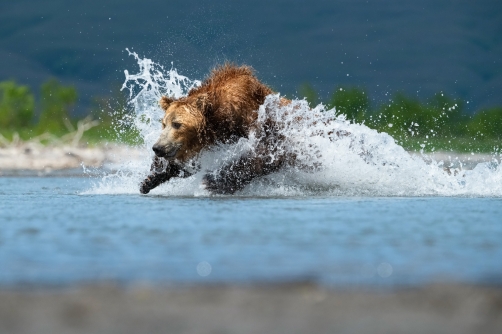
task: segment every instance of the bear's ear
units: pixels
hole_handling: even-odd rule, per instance
[[[163,110],[166,111],[171,103],[175,101],[174,100],[168,97],[164,96],[162,96],[159,102],[160,105]]]
[[[203,94],[199,96],[198,96],[196,101],[196,105],[197,109],[201,111],[203,114],[207,114],[212,108],[212,104],[209,98],[208,94]]]

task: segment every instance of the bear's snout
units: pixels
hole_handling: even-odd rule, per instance
[[[152,148],[153,152],[154,150],[155,155],[159,157],[163,157],[165,154],[165,153],[162,146],[161,146],[157,144],[155,144]]]
[[[181,145],[170,145],[166,147],[166,146],[156,143],[152,148],[156,156],[166,158],[166,159],[173,158],[175,157]]]

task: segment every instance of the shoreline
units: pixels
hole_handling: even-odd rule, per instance
[[[328,289],[311,283],[293,283],[247,286],[217,286],[165,287],[151,286],[143,283],[127,288],[111,284],[81,285],[63,289],[34,288],[22,290],[0,288],[0,332],[14,333],[188,333],[313,333],[488,333],[502,333],[502,287],[458,284],[433,284],[415,288],[377,289]]]
[[[139,148],[120,144],[105,144],[93,147],[87,146],[59,145],[61,146],[45,146],[35,143],[23,143],[23,144],[7,147],[0,147],[0,175],[9,174],[14,171],[41,172],[46,174],[55,171],[61,171],[86,167],[87,168],[101,168],[107,165],[119,164],[127,161],[140,159],[146,157],[147,153]]]
[[[90,146],[59,145],[55,146],[45,146],[38,143],[27,142],[7,147],[0,147],[0,176],[15,174],[19,171],[31,172],[35,175],[49,174],[55,171],[62,171],[83,168],[102,168],[108,165],[116,165],[127,161],[143,159],[150,159],[149,152],[143,148],[129,146],[122,144],[113,143],[90,147]],[[495,159],[500,163],[500,157],[492,154],[476,153],[438,152],[430,153],[408,152],[414,156],[420,156],[428,162],[431,158],[437,161],[443,161],[457,167],[462,164],[463,169],[471,169],[481,162],[489,162]]]

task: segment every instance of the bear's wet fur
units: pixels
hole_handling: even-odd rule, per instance
[[[254,178],[268,174],[277,170],[283,165],[285,159],[281,158],[269,159],[274,152],[270,151],[280,139],[274,130],[273,122],[268,120],[263,124],[257,124],[259,106],[263,104],[267,95],[274,93],[270,88],[258,80],[249,66],[238,66],[228,63],[214,69],[199,87],[192,89],[187,96],[175,100],[165,96],[161,98],[159,103],[165,114],[162,123],[163,130],[158,140],[153,147],[156,155],[152,164],[150,175],[141,183],[140,190],[144,194],[173,177],[191,175],[184,168],[187,161],[196,156],[203,150],[218,143],[231,143],[243,137],[247,137],[251,131],[260,129],[262,139],[258,141],[255,148],[234,161],[215,172],[208,172],[204,177],[203,182],[207,190],[213,193],[231,194],[249,184]],[[289,103],[284,98],[283,103]]]

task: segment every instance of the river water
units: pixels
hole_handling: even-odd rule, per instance
[[[308,280],[322,284],[339,286],[368,285],[416,285],[443,280],[479,283],[502,283],[502,199],[495,197],[379,197],[351,196],[288,196],[284,197],[230,196],[223,197],[122,194],[93,194],[93,190],[101,181],[101,177],[64,177],[2,177],[0,181],[0,285],[64,285],[93,281],[110,281],[128,283],[147,282],[158,284],[287,282]]]
[[[481,283],[502,283],[502,168],[499,154],[487,161],[468,167],[453,155],[438,161],[423,155],[410,155],[388,134],[375,131],[362,124],[352,124],[342,115],[321,105],[311,109],[305,100],[294,99],[287,105],[281,105],[279,94],[269,95],[257,112],[258,126],[268,119],[278,125],[276,132],[284,140],[270,152],[286,153],[295,156],[295,164],[256,180],[232,196],[213,196],[201,186],[204,174],[216,171],[253,149],[260,140],[260,131],[252,131],[238,142],[215,145],[195,157],[193,175],[186,179],[175,178],[155,189],[146,196],[140,195],[138,185],[149,171],[151,146],[159,137],[162,112],[157,102],[162,95],[180,98],[199,83],[132,53],[139,64],[139,72],[131,75],[127,70],[124,88],[129,90],[132,111],[122,125],[135,127],[144,139],[143,156],[112,167],[114,171],[87,170],[47,177],[35,177],[25,174],[0,178],[0,285],[35,284],[65,285],[80,282],[109,280],[127,283],[143,281],[162,283],[242,283],[300,281],[306,280],[328,285],[416,285],[439,280]],[[413,122],[411,136],[421,125]]]

